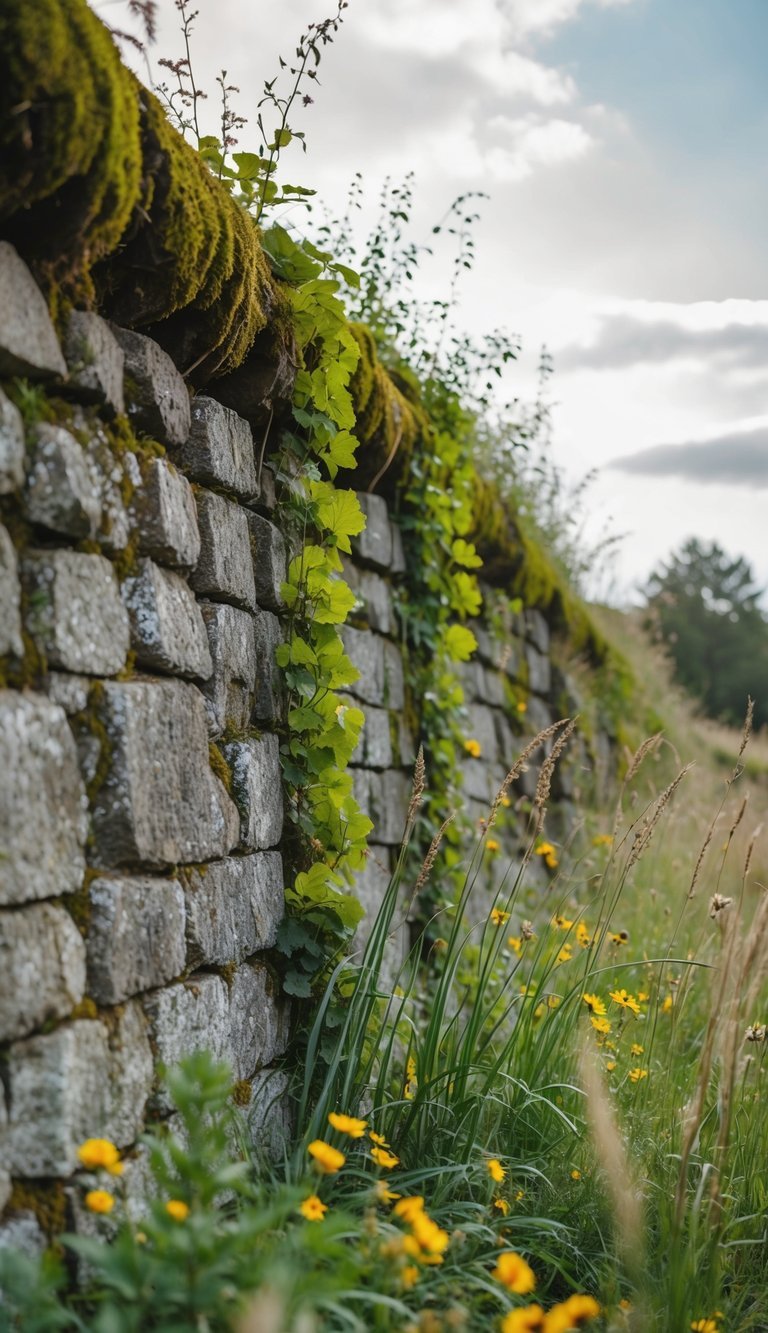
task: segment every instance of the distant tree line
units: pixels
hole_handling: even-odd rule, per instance
[[[752,570],[744,557],[732,558],[716,543],[707,545],[692,538],[650,577],[645,593],[648,613],[647,622],[657,640],[663,643],[674,665],[675,679],[700,702],[706,715],[737,727],[743,721],[748,695],[755,699],[755,726],[768,722],[768,618],[759,603],[764,590],[757,586]]]

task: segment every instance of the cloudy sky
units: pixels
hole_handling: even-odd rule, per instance
[[[316,187],[331,210],[341,210],[352,173],[361,170],[372,202],[383,177],[417,173],[414,240],[428,242],[432,225],[459,191],[484,189],[477,262],[463,290],[460,322],[476,334],[501,325],[521,336],[525,351],[507,386],[512,394],[531,392],[539,347],[545,342],[554,358],[555,454],[574,479],[597,467],[589,504],[595,532],[611,516],[615,530],[625,532],[616,588],[624,598],[688,535],[717,540],[731,553],[747,555],[762,582],[768,580],[768,284],[765,55],[768,44],[767,0],[350,0],[343,28],[323,60],[314,104],[302,114],[309,152],[285,158],[284,176]],[[201,82],[212,89],[220,67],[241,88],[240,109],[254,121],[263,79],[271,78],[307,22],[329,14],[334,0],[200,0],[193,51]],[[180,54],[173,0],[160,0],[161,32],[152,56]],[[439,294],[448,280],[446,261],[437,257],[419,279],[425,293]],[[96,7],[117,22],[119,5],[94,0]],[[240,147],[256,146],[255,132],[244,129]]]

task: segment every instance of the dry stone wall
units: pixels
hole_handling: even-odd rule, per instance
[[[142,1150],[133,1148],[148,1119],[171,1113],[155,1072],[203,1046],[232,1065],[246,1121],[256,1142],[275,1152],[286,1129],[282,1103],[290,1011],[269,955],[284,911],[283,806],[278,740],[285,704],[276,660],[288,551],[274,517],[274,485],[268,466],[260,472],[250,424],[212,396],[193,397],[169,356],[149,338],[78,310],[58,338],[41,293],[11,245],[0,242],[0,382],[15,380],[15,400],[0,392],[0,1244],[40,1246],[51,1194],[65,1208],[67,1225],[88,1229],[73,1183],[80,1141],[107,1136],[127,1152],[126,1186],[131,1208],[138,1208],[147,1180]],[[398,585],[406,571],[401,535],[381,496],[361,494],[368,524],[345,567],[358,604],[342,637],[361,678],[349,691],[367,717],[353,763],[355,793],[374,821],[369,859],[356,888],[368,912],[357,939],[362,944],[384,893],[405,820],[415,747],[396,609]],[[551,667],[548,623],[532,610],[503,625],[476,624],[479,654],[464,670],[467,739],[477,741],[464,773],[468,818],[480,820],[524,736],[548,724],[574,691]],[[500,836],[510,856],[518,854],[531,780],[524,774]],[[583,749],[561,776],[560,798],[566,802],[593,761]],[[408,947],[407,894],[392,941],[392,976]],[[487,913],[493,879],[479,881],[476,913]]]

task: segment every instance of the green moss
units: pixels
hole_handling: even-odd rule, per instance
[[[252,1093],[252,1082],[247,1079],[242,1079],[235,1083],[232,1090],[232,1101],[238,1106],[242,1108],[247,1108],[250,1104]]]
[[[218,745],[212,741],[209,744],[209,759],[211,768],[215,774],[223,784],[227,793],[231,795],[232,791],[232,773],[228,764]]]
[[[233,960],[220,968],[220,974],[228,989],[231,989],[237,970],[237,965]]]
[[[73,1009],[70,1016],[73,1019],[97,1019],[99,1016],[99,1011],[96,1003],[92,998],[85,996]]]
[[[67,1230],[67,1201],[63,1182],[57,1181],[32,1183],[27,1181],[15,1181],[5,1213],[31,1212],[35,1215],[45,1235],[50,1239],[56,1238]]]
[[[360,358],[350,386],[356,417],[355,434],[361,445],[357,455],[358,466],[355,481],[358,488],[363,489],[372,484],[389,494],[400,479],[406,475],[415,447],[427,440],[431,433],[427,414],[418,399],[418,385],[412,376],[407,380],[400,376],[400,383],[408,385],[409,397],[404,394],[396,381],[397,374],[390,374],[380,361],[373,332],[364,325],[351,323],[350,329],[360,349]]]

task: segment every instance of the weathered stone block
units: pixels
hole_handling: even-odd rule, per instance
[[[114,1016],[114,1022],[108,1029],[108,1046],[109,1076],[107,1103],[108,1137],[121,1147],[135,1142],[144,1127],[145,1111],[155,1080],[155,1064],[149,1037],[148,1021],[140,1003],[132,1000],[118,1009]]]
[[[6,494],[20,488],[24,480],[25,444],[23,420],[18,409],[0,389],[0,494]]]
[[[233,961],[239,963],[257,951],[275,944],[278,926],[284,914],[284,882],[281,855],[275,852],[265,852],[208,863],[202,870],[185,871],[188,966],[223,965]]]
[[[549,625],[540,611],[528,607],[524,612],[524,623],[526,636],[542,654],[548,654],[550,645],[550,636]]]
[[[346,653],[359,673],[359,678],[350,688],[356,697],[367,703],[382,706],[385,701],[384,696],[385,690],[384,639],[368,631],[361,631],[344,624],[341,628],[341,635]]]
[[[285,540],[277,527],[268,520],[257,514],[251,514],[248,518],[253,558],[257,602],[262,607],[275,611],[281,610],[284,606],[281,587],[287,576],[287,550]]]
[[[393,766],[393,756],[390,713],[385,709],[370,706],[365,708],[365,722],[362,730],[360,743],[354,757],[354,762],[362,764],[367,767],[384,769]]]
[[[136,427],[167,446],[181,446],[189,435],[191,420],[189,396],[185,382],[169,356],[152,340],[141,334],[112,326],[115,336],[125,355],[125,394],[129,417]]]
[[[75,672],[105,676],[119,672],[125,664],[130,644],[128,617],[120,596],[120,589],[112,564],[103,556],[64,550],[52,551],[31,551],[23,558],[22,571],[28,600],[27,628],[51,665]]]
[[[227,725],[241,731],[250,721],[258,669],[255,620],[252,615],[224,604],[202,603],[201,610],[207,633],[212,663],[212,674],[202,688],[210,731],[213,736],[220,735]]]
[[[488,814],[488,806],[493,800],[499,790],[505,775],[505,771],[500,764],[474,760],[468,757],[466,761],[462,766],[463,790],[465,796],[485,804],[484,818]]]
[[[240,813],[241,821],[241,848],[252,850],[274,847],[279,843],[282,833],[284,816],[282,778],[277,735],[266,733],[259,738],[230,743],[221,747],[232,772],[231,793]]]
[[[11,1179],[8,1173],[0,1166],[0,1214],[4,1210],[11,1195],[12,1185]],[[5,1226],[0,1226],[0,1249],[5,1248],[4,1241]],[[10,1244],[6,1247],[10,1248]]]
[[[90,692],[94,685],[93,678],[55,671],[48,674],[45,681],[45,691],[50,701],[62,708],[69,718],[81,712],[85,711],[88,706]]]
[[[62,427],[43,422],[36,425],[32,431],[30,461],[24,497],[27,516],[33,523],[76,540],[94,538],[100,526],[102,510],[98,484],[82,447],[72,434]]]
[[[144,1001],[144,1007],[150,1022],[158,1059],[168,1069],[175,1067],[184,1057],[203,1049],[208,1050],[216,1060],[232,1060],[230,1028],[230,1002],[226,985],[219,976],[212,974],[196,974],[186,981],[152,993]],[[162,1089],[156,1096],[160,1107],[170,1110],[172,1105],[166,1090]]]
[[[499,756],[494,711],[490,708],[478,703],[468,704],[466,709],[467,715],[465,726],[467,738],[477,740],[481,747],[481,753],[483,761],[491,763],[498,762]]]
[[[41,903],[18,910],[0,912],[0,1041],[14,1040],[31,1032],[48,1020],[66,1017],[83,997],[85,986],[85,945],[72,919],[64,909],[49,903]]]
[[[396,577],[400,576],[406,572],[406,562],[402,534],[400,528],[395,522],[391,521],[392,547],[392,557],[390,569],[391,574]]]
[[[366,517],[366,526],[362,533],[353,539],[353,549],[357,558],[362,562],[386,571],[390,570],[392,559],[392,533],[386,501],[379,495],[357,492],[357,498]]]
[[[277,1069],[262,1069],[251,1080],[251,1096],[249,1104],[243,1111],[248,1137],[253,1147],[270,1161],[274,1162],[280,1160],[289,1147],[294,1129],[289,1096],[290,1079],[285,1071]]]
[[[131,511],[139,532],[139,550],[160,563],[182,570],[194,569],[200,554],[200,536],[193,490],[186,478],[164,459],[150,459],[143,465],[140,482],[131,502]]]
[[[125,581],[122,586],[122,597],[130,619],[131,643],[136,652],[138,664],[151,670],[166,672],[204,681],[210,678],[213,668],[206,629],[200,609],[186,581],[178,574],[161,568],[145,557],[139,564],[139,572]]]
[[[0,309],[2,313],[2,328],[0,332],[0,376],[23,376],[34,379],[49,379],[66,375],[66,367],[45,300],[30,272],[13,247],[8,242],[0,242]]]
[[[345,579],[361,604],[360,609],[354,614],[363,616],[370,628],[386,635],[392,633],[394,628],[394,616],[389,585],[380,575],[371,570],[355,566],[348,558],[344,563],[343,573]]]
[[[212,492],[200,490],[196,495],[201,544],[201,552],[196,568],[190,579],[191,585],[199,595],[252,610],[256,607],[256,593],[247,514],[240,506]]]
[[[404,835],[406,816],[411,796],[412,784],[410,779],[407,775],[396,770],[389,770],[382,773],[370,772],[368,815],[375,825],[370,837],[371,842],[398,847]]]
[[[221,485],[250,502],[258,497],[259,489],[256,472],[253,438],[249,424],[235,412],[211,398],[196,396],[191,403],[191,426],[189,436],[179,456],[186,473],[196,481]]]
[[[156,682],[133,681],[124,683],[106,682],[98,711],[107,735],[106,777],[94,800],[93,817],[98,859],[102,865],[144,864],[158,867],[205,860],[225,855],[239,839],[238,812],[210,768],[205,706],[197,688],[179,681]]]
[[[11,1047],[8,1062],[10,1111],[7,1129],[7,1158],[12,1174],[24,1177],[66,1177],[77,1168],[77,1148],[88,1137],[111,1137],[109,1121],[110,1063],[106,1027],[98,1021],[83,1020],[64,1025],[49,1034],[28,1039]]]
[[[75,744],[64,712],[43,697],[0,690],[0,904],[15,904],[72,892],[80,886],[85,868],[83,852],[87,828],[85,795],[79,773]]]
[[[526,711],[521,715],[524,725],[526,738],[531,737],[548,728],[555,719],[549,706],[539,698],[529,697],[526,702]],[[551,747],[551,739],[547,744],[547,753]]]
[[[276,651],[284,639],[277,616],[268,611],[259,609],[254,618],[256,657],[256,679],[253,710],[253,721],[271,727],[282,720],[285,706],[285,697],[283,679],[276,661]]]
[[[48,1245],[48,1239],[43,1231],[35,1214],[31,1211],[23,1210],[10,1216],[0,1227],[0,1250],[9,1250],[20,1253],[33,1260],[41,1257]]]
[[[106,321],[94,313],[86,311],[72,311],[68,321],[64,341],[64,351],[69,373],[69,387],[74,388],[82,401],[96,403],[107,408],[114,414],[121,414],[125,411],[123,385],[125,356],[123,350]]]
[[[106,1005],[118,1004],[132,995],[164,984],[183,972],[186,960],[184,895],[179,881],[136,877],[99,877],[90,886],[91,909],[87,943],[88,991],[98,1003]]]
[[[128,453],[121,458],[114,453],[101,423],[94,424],[92,417],[89,421],[80,408],[80,419],[83,428],[89,431],[87,451],[89,466],[93,476],[101,504],[101,523],[98,535],[98,540],[103,550],[114,554],[122,551],[129,545],[131,537],[131,525],[124,497],[127,476],[129,483],[134,466],[138,470],[135,455]]]
[[[390,882],[391,872],[388,849],[379,847],[368,855],[363,870],[356,875],[352,891],[365,909],[365,915],[358,926],[354,939],[353,954],[359,957],[369,938],[377,915],[380,909]]]
[[[287,1002],[280,995],[277,984],[264,964],[256,961],[240,965],[233,977],[230,995],[230,1038],[235,1079],[250,1078],[256,1069],[269,1064],[286,1050],[289,1033],[289,1010]]]
[[[540,652],[530,644],[527,644],[525,654],[528,671],[528,687],[533,693],[545,696],[549,694],[551,683],[551,671],[549,658]]]
[[[18,575],[18,564],[15,548],[5,527],[0,523],[0,656],[11,653],[16,656],[21,656],[23,652],[21,613],[21,586]]]

